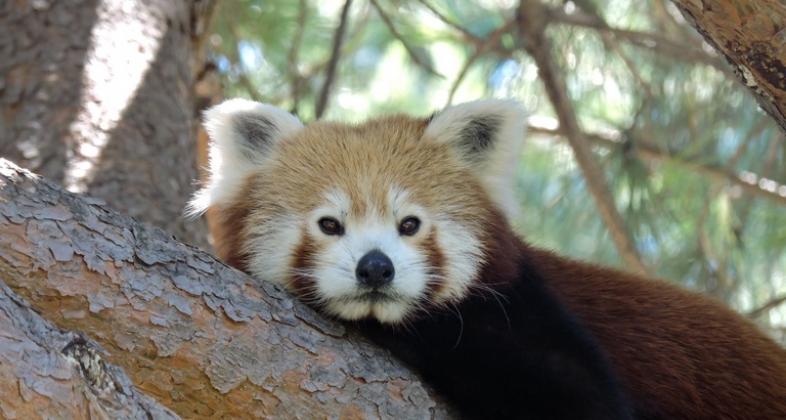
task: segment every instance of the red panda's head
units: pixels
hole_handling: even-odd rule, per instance
[[[428,119],[399,116],[382,117],[355,125],[319,121],[304,127],[296,117],[276,107],[234,98],[207,111],[205,123],[210,135],[210,180],[190,203],[193,214],[210,209],[218,215],[223,232],[218,255],[261,279],[280,283],[304,299],[343,319],[376,318],[382,322],[397,323],[423,308],[459,300],[467,294],[485,262],[492,257],[489,244],[495,240],[490,227],[515,209],[511,185],[514,179],[514,168],[524,135],[524,114],[517,102],[502,100],[478,101],[450,107]]]

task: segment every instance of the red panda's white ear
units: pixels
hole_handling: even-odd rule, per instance
[[[521,104],[513,100],[490,99],[475,101],[449,107],[433,116],[423,135],[438,142],[451,145],[462,159],[481,180],[495,204],[510,218],[515,217],[518,206],[514,192],[516,168],[526,132],[526,114]]]
[[[250,173],[264,163],[276,143],[302,129],[303,125],[298,118],[287,112],[274,106],[238,98],[225,101],[204,112],[204,124],[210,138],[209,153],[209,178],[207,184],[195,194],[186,211],[190,215],[199,215],[212,206],[221,206],[230,202],[237,194]]]

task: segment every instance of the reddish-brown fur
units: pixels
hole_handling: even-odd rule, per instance
[[[492,284],[497,278],[510,278],[511,263],[523,256],[530,266],[534,267],[563,302],[593,334],[610,359],[641,419],[786,419],[786,351],[765,335],[752,323],[714,300],[657,279],[646,278],[609,268],[569,259],[529,245],[520,240],[500,217],[491,230],[496,243],[491,262],[483,270],[480,281]]]
[[[238,201],[226,209],[210,208],[206,213],[206,217],[212,238],[214,247],[218,256],[228,264],[242,270],[247,271],[247,256],[243,249],[243,245],[245,238],[241,233],[245,224],[250,210],[247,202],[243,201]]]
[[[651,402],[651,408],[665,414],[665,418],[706,419],[730,418],[786,419],[786,351],[762,333],[749,321],[709,298],[679,288],[660,280],[644,278],[612,269],[570,260],[550,252],[522,245],[521,250],[530,257],[571,311],[577,314],[607,352],[627,388],[637,402]]]
[[[303,232],[298,246],[292,256],[292,261],[290,265],[296,270],[307,270],[313,267],[313,263],[312,255],[315,255],[316,249],[312,240],[308,237],[307,233]],[[314,281],[296,272],[293,276],[292,283],[293,288],[300,297],[308,296]]]
[[[437,294],[444,285],[443,277],[444,273],[443,267],[444,265],[444,256],[442,252],[439,248],[436,239],[437,232],[434,229],[422,245],[422,250],[428,257],[430,267],[436,279],[430,282],[427,286],[428,297],[430,298]]]
[[[416,198],[431,206],[449,200],[463,200],[464,206],[456,216],[464,225],[482,228],[486,257],[477,285],[494,288],[499,279],[515,278],[522,260],[539,273],[568,309],[590,330],[607,354],[642,418],[661,419],[786,419],[786,352],[747,320],[711,299],[664,282],[565,258],[526,244],[512,231],[505,219],[463,170],[453,169],[451,184],[461,186],[452,196],[441,190],[436,196],[432,185],[446,175],[437,168],[421,167],[404,174],[405,186],[413,188]],[[232,265],[248,271],[243,248],[251,201],[269,193],[270,188],[259,187],[284,182],[270,177],[251,179],[237,201],[220,215],[211,212],[219,255]],[[423,131],[423,121],[398,116],[356,127],[322,124],[313,131],[316,137],[326,136],[328,141],[347,141],[355,136],[382,137],[391,139],[417,137]],[[305,181],[307,174],[298,178],[297,197],[287,196],[287,191],[279,190],[275,196],[264,196],[269,200],[288,200],[293,207],[308,207],[319,194],[319,183]],[[444,258],[433,233],[419,245],[435,268],[442,267]],[[293,256],[293,268],[307,267],[310,253],[315,252],[305,236]],[[345,174],[327,174],[327,185],[342,184],[353,198],[361,192],[352,189],[355,178],[341,179]],[[394,170],[407,172],[405,161],[390,162],[369,153],[362,161],[378,160],[368,165],[390,166]],[[448,162],[451,158],[443,149],[429,146],[429,158],[417,157],[424,162]],[[325,165],[312,170],[319,178],[338,156],[319,155],[319,163]],[[310,154],[305,143],[286,146],[295,149],[298,163]],[[385,183],[385,178],[371,178],[372,182]],[[353,200],[354,205],[363,205],[367,200]],[[405,147],[418,147],[416,143],[404,143]],[[430,293],[443,285],[431,285]],[[382,198],[374,197],[381,207]]]

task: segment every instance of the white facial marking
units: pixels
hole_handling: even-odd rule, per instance
[[[424,293],[427,285],[428,260],[417,247],[398,233],[399,218],[415,214],[423,221],[423,210],[415,206],[402,203],[403,193],[389,194],[390,215],[378,209],[369,209],[365,215],[358,217],[350,214],[351,203],[349,197],[341,191],[333,190],[325,195],[324,204],[310,214],[307,221],[309,234],[319,245],[320,251],[314,257],[313,278],[316,294],[329,312],[346,319],[355,319],[372,316],[384,322],[399,322]],[[366,295],[370,290],[359,285],[355,274],[358,261],[371,250],[378,250],[385,254],[393,263],[395,274],[390,286],[381,289],[387,296],[377,301],[371,301]],[[344,235],[329,236],[320,231],[317,221],[323,217],[333,217],[344,226]]]
[[[392,220],[382,220],[378,212],[370,212],[369,216],[357,221],[350,219],[345,222],[345,234],[328,247],[319,257],[315,269],[319,294],[329,300],[336,299],[348,307],[340,309],[339,315],[354,314],[366,310],[365,316],[381,312],[387,320],[395,313],[403,314],[407,306],[418,299],[425,290],[427,279],[425,275],[425,258],[416,248],[402,240],[398,233],[396,221]],[[389,288],[384,289],[390,299],[367,305],[357,305],[353,299],[361,300],[361,296],[368,291],[361,288],[356,278],[355,273],[358,261],[371,250],[378,250],[385,254],[393,263],[395,274]]]
[[[443,287],[442,292],[435,297],[435,301],[439,303],[458,300],[465,296],[471,284],[477,276],[484,257],[480,241],[474,234],[466,228],[451,220],[437,218],[434,223],[437,233],[437,241],[439,248],[442,252],[445,263],[443,267],[444,272]]]
[[[252,227],[248,230],[252,238],[246,251],[251,257],[249,264],[249,269],[256,278],[284,285],[290,274],[289,261],[301,239],[300,219],[293,215],[282,215],[269,220],[265,223]]]
[[[348,195],[338,190],[332,190],[325,194],[323,204],[306,217],[282,216],[251,229],[251,235],[257,238],[248,249],[253,257],[250,263],[251,272],[257,277],[283,283],[292,275],[292,255],[301,240],[303,221],[308,235],[315,244],[311,268],[295,272],[313,281],[313,290],[307,290],[306,299],[321,302],[327,311],[341,318],[350,320],[373,317],[384,323],[399,323],[422,304],[430,282],[439,281],[442,285],[438,294],[432,297],[432,303],[436,305],[463,298],[476,277],[483,258],[480,240],[467,228],[443,214],[430,215],[428,211],[412,202],[407,192],[394,187],[388,195],[388,212],[371,209],[361,217],[353,216],[350,211],[352,203]],[[356,268],[360,259],[372,250],[379,250],[393,262],[395,274],[390,285],[381,289],[385,297],[373,301],[367,294],[371,290],[361,286],[356,279]],[[433,272],[427,252],[419,245],[432,230],[436,231],[437,246],[443,257],[442,278],[432,278]],[[318,222],[323,217],[336,218],[344,227],[344,235],[328,235],[321,231]],[[418,232],[412,236],[402,236],[398,230],[399,222],[410,215],[422,221]]]

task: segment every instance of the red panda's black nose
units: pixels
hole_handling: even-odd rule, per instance
[[[362,257],[358,263],[356,270],[356,276],[357,280],[361,285],[376,288],[384,286],[390,283],[393,279],[395,275],[395,270],[392,262],[389,257],[379,250],[372,250]]]

